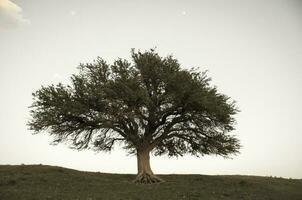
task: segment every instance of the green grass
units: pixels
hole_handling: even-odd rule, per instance
[[[58,167],[39,165],[20,165],[16,166],[4,165],[0,165],[0,200],[36,200],[53,199],[57,200],[61,199],[72,200],[150,200],[180,200],[184,199],[197,200],[217,200],[215,199],[231,200],[302,200],[302,180],[265,177],[247,176],[218,176],[196,175],[160,175],[166,182],[160,184],[150,185],[137,185],[132,182],[136,175],[109,174],[89,172],[84,172]]]

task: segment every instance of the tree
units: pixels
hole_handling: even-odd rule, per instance
[[[114,144],[121,144],[131,154],[136,154],[137,159],[138,174],[135,183],[151,183],[158,182],[162,180],[154,175],[150,166],[150,151],[156,155],[181,156],[187,153],[197,156],[211,154],[227,157],[232,154],[237,154],[240,147],[238,139],[228,133],[234,129],[235,120],[233,116],[238,112],[234,102],[227,96],[218,92],[216,87],[210,86],[210,79],[205,72],[181,69],[180,65],[173,56],[161,57],[152,49],[144,52],[132,50],[132,63],[122,59],[118,59],[111,65],[100,58],[91,63],[80,64],[78,74],[72,75],[70,85],[57,84],[44,87],[33,93],[34,101],[31,107],[31,119],[28,124],[30,128],[35,133],[46,131],[54,137],[54,143],[67,142],[73,148],[80,150],[88,148],[98,151],[112,151]]]

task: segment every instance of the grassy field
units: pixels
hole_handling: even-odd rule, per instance
[[[215,199],[233,200],[302,200],[302,180],[249,176],[217,176],[195,175],[165,175],[159,176],[167,181],[161,184],[149,185],[137,185],[132,182],[136,175],[106,174],[102,173],[84,172],[58,167],[39,165],[20,165],[16,166],[0,165],[0,200],[35,200],[53,199],[57,200],[61,199],[72,200],[161,200],[181,200],[185,199],[196,200],[217,200]]]

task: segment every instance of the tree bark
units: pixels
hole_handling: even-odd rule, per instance
[[[141,150],[143,151],[137,151],[137,163],[138,173],[136,178],[133,182],[138,183],[149,184],[162,182],[163,180],[153,174],[153,171],[151,170],[150,163],[150,151],[146,150]]]
[[[143,174],[145,173],[154,175],[153,174],[153,173],[150,166],[150,152],[146,151],[141,151],[137,153],[137,162],[138,174]]]

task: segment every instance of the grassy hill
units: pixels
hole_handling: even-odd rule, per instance
[[[102,173],[84,172],[58,167],[39,165],[22,165],[16,166],[4,165],[0,165],[0,200],[9,200],[13,199],[20,200],[42,200],[46,199],[87,200],[160,200],[181,200],[185,199],[196,200],[217,200],[215,199],[231,200],[302,200],[302,180],[263,177],[249,176],[217,176],[195,175],[165,175],[159,176],[167,182],[154,185],[137,185],[131,182],[135,177],[135,175],[107,174]]]

